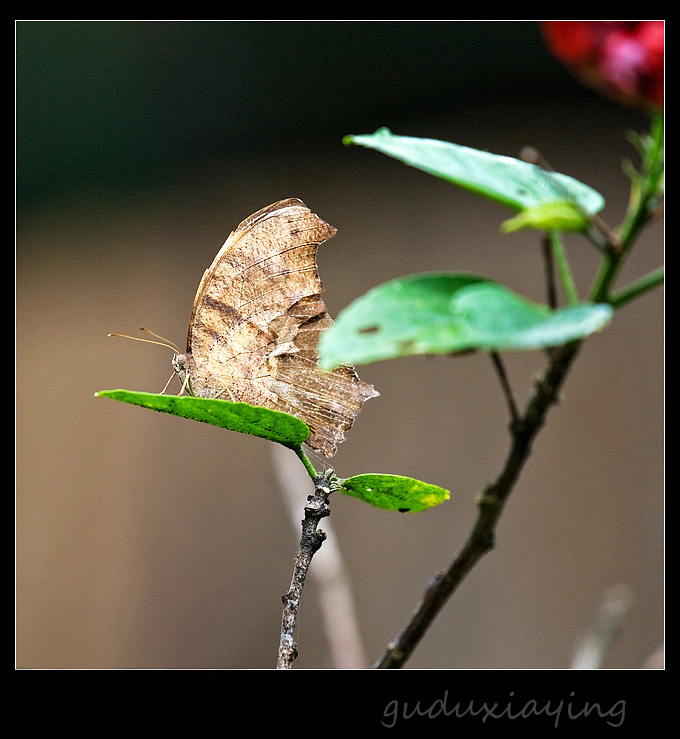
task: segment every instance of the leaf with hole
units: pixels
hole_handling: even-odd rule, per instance
[[[344,309],[320,340],[320,367],[328,369],[344,363],[361,364],[411,355],[456,353],[474,351],[536,350],[563,344],[586,336],[603,328],[611,319],[612,309],[610,305],[584,303],[557,310],[531,301],[496,283],[477,276],[455,273],[423,273],[393,280],[373,289]]]

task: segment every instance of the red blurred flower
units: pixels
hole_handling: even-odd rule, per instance
[[[627,104],[658,110],[663,108],[664,86],[664,21],[542,21],[540,25],[547,45],[556,58],[563,62],[582,81],[607,95]]]

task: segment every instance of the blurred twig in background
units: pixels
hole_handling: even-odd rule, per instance
[[[633,600],[632,590],[628,585],[619,584],[612,587],[605,593],[599,608],[592,622],[576,645],[570,667],[572,669],[600,669],[612,644],[621,631],[624,621],[632,606]]]

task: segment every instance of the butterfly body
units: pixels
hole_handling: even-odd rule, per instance
[[[321,295],[323,289],[316,266],[316,251],[319,244],[335,235],[336,230],[310,211],[299,199],[288,199],[272,204],[249,217],[230,235],[201,280],[195,298],[188,332],[186,353],[174,355],[173,365],[187,392],[196,396],[244,402],[282,411],[301,418],[310,428],[309,447],[331,457],[365,400],[378,394],[373,387],[362,382],[352,367],[340,367],[332,372],[320,372],[317,363],[317,345],[322,331],[332,324]]]

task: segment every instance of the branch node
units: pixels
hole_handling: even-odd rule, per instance
[[[494,549],[496,545],[496,535],[494,530],[487,530],[483,532],[482,537],[480,537],[484,550],[487,551]]]
[[[557,404],[560,400],[558,389],[552,384],[546,375],[539,377],[536,383],[536,388],[537,392],[544,396],[548,405]]]
[[[311,555],[316,553],[326,539],[326,534],[321,529],[313,532],[306,532],[302,534],[302,546],[309,549]]]

